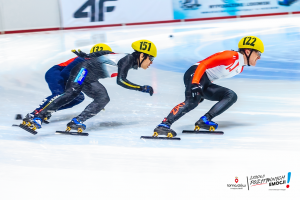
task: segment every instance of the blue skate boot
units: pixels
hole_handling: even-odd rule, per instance
[[[158,125],[154,130],[154,131],[153,137],[158,137],[160,135],[165,135],[169,138],[172,138],[176,136],[177,134],[174,130],[170,129],[170,126],[166,124],[162,123]]]
[[[40,129],[41,127],[42,122],[41,118],[37,116],[30,113],[28,113],[23,120],[22,124],[30,128],[35,131],[36,129]]]
[[[19,127],[35,135],[36,134],[37,134],[36,130],[42,128],[41,126],[42,124],[42,120],[41,118],[36,116],[29,113],[28,113],[23,120],[22,124],[19,125]]]
[[[82,131],[86,129],[86,125],[79,121],[75,118],[74,117],[71,121],[71,122],[68,123],[67,126],[66,132],[68,132],[72,130],[73,128],[73,130],[77,130],[80,133],[84,132]]]
[[[199,131],[201,127],[202,128],[210,131],[214,131],[218,128],[218,124],[212,121],[209,121],[206,116],[202,116],[195,124],[195,128],[194,131]]]

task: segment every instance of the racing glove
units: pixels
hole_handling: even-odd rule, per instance
[[[154,91],[152,87],[147,85],[143,86],[140,88],[141,93],[142,92],[149,93],[151,97],[153,95]]]
[[[191,91],[192,97],[197,99],[199,97],[203,97],[203,94],[202,85],[198,84],[192,84],[191,89]]]

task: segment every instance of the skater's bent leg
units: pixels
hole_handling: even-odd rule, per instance
[[[79,121],[83,122],[92,117],[96,115],[107,105],[110,100],[107,91],[103,85],[97,81],[92,83],[91,83],[84,86],[83,91],[87,96],[94,99],[94,101],[88,105],[82,113],[77,117],[76,117]]]
[[[59,110],[68,109],[73,107],[79,104],[84,101],[85,98],[83,93],[81,92],[74,100],[58,109]]]
[[[179,104],[173,108],[169,115],[166,117],[162,123],[166,124],[169,126],[172,124],[184,115],[198,106],[199,103],[203,100],[201,96],[198,96],[197,99],[196,99],[192,97],[191,88],[191,84],[193,76],[195,69],[198,66],[193,66],[184,74],[185,94],[185,100],[183,103]],[[206,86],[207,83],[205,82],[209,82],[206,73],[201,80],[202,84]]]
[[[191,97],[187,97],[185,101],[184,102],[179,104],[173,108],[168,116],[164,119],[163,123],[164,123],[170,126],[171,125],[180,118],[187,113],[197,107],[200,101],[199,99],[195,100],[195,99]]]
[[[62,78],[60,74],[62,70],[61,66],[55,65],[47,71],[45,75],[45,79],[48,84],[49,88],[51,91],[53,95],[58,95],[63,93],[65,88],[65,85],[63,77]]]
[[[59,95],[51,95],[47,97],[46,97],[39,106],[40,107],[38,107],[32,112],[30,114],[36,115],[41,111],[42,111],[45,106],[54,98]]]
[[[54,112],[58,110],[61,107],[69,103],[77,97],[80,93],[84,85],[85,84],[79,85],[78,83],[70,81],[68,81],[66,88],[64,93],[58,96],[55,96],[43,109],[40,113],[41,116],[43,116],[47,115],[48,112]]]
[[[213,118],[219,115],[225,111],[234,104],[237,100],[237,94],[233,91],[227,88],[223,87],[213,84],[212,84],[208,87],[207,88],[205,92],[204,90],[204,95],[205,99],[211,100],[214,101],[220,101],[214,105],[205,115],[209,121]]]

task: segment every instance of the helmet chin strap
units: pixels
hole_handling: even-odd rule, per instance
[[[244,51],[245,55],[247,59],[247,62],[248,66],[252,66],[250,65],[250,61],[249,60],[251,55],[253,51],[253,50],[252,48],[250,53],[248,57],[245,50]]]
[[[138,56],[137,61],[138,63],[138,67],[142,66],[140,64],[140,60]]]
[[[140,63],[140,58],[138,59],[139,67],[141,67],[141,65],[147,58],[148,57],[144,54],[143,53],[144,57],[143,59]]]

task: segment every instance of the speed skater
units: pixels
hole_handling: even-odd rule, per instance
[[[257,61],[261,58],[261,55],[264,51],[264,46],[262,41],[258,37],[252,36],[246,36],[241,39],[238,44],[238,51],[228,50],[217,53],[191,66],[184,74],[185,94],[185,101],[174,107],[170,113],[154,130],[154,137],[161,135],[165,135],[168,137],[174,137],[177,135],[175,131],[170,128],[173,123],[184,115],[198,106],[203,100],[218,101],[210,110],[195,123],[195,130],[197,131],[201,128],[212,131],[216,130],[219,125],[211,120],[225,111],[237,101],[237,94],[231,90],[213,83],[218,80],[224,78],[229,78],[239,74],[242,72],[245,65],[251,66],[255,66]]]

